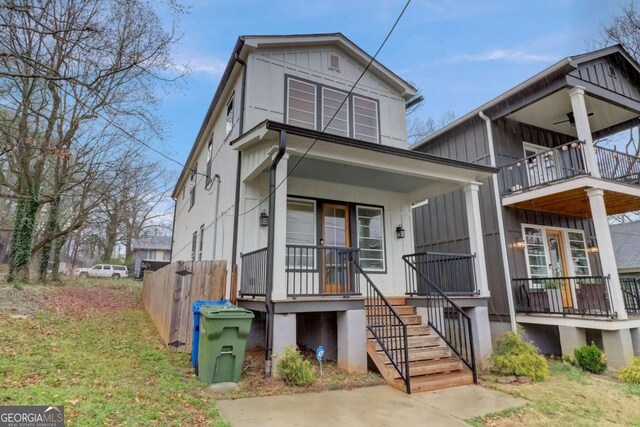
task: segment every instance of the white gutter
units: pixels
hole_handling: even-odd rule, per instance
[[[503,215],[503,209],[500,197],[497,174],[493,174],[492,178],[494,190],[494,194],[499,232],[502,237],[500,240],[500,245],[503,263],[504,276],[507,293],[509,308],[511,328],[513,332],[517,331],[515,307],[508,260],[507,245],[507,237],[504,226]],[[490,161],[492,166],[497,166],[492,128],[491,119],[484,114],[480,109],[478,116],[485,121],[487,133]]]

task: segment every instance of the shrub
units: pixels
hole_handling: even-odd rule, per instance
[[[606,357],[602,351],[592,342],[591,344],[574,349],[574,356],[578,365],[584,370],[596,374],[601,374],[607,369],[607,362]]]
[[[627,383],[634,384],[640,384],[640,357],[634,357],[630,365],[622,369],[619,374],[619,378],[623,381]]]
[[[491,356],[492,368],[495,372],[504,375],[528,376],[534,381],[544,381],[549,375],[549,370],[546,359],[539,354],[539,350],[532,344],[524,340],[522,333],[507,332],[496,341],[495,349],[493,355]]]
[[[311,384],[315,382],[317,378],[315,370],[309,360],[305,360],[295,346],[292,345],[285,348],[284,352],[281,356],[277,358],[276,367],[278,376],[284,380],[288,385],[298,386]]]

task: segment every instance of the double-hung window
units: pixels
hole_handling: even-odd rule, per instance
[[[213,134],[212,134],[209,140],[207,147],[207,152],[206,175],[206,181],[207,179],[206,185],[207,189],[212,183],[211,174],[212,167],[213,145]]]
[[[384,222],[383,209],[378,207],[356,206],[357,228],[357,241],[360,252],[360,265],[367,271],[385,271],[384,240]]]
[[[203,223],[200,228],[199,248],[198,251],[198,260],[202,262],[203,247],[204,231],[205,227]]]
[[[378,135],[379,131],[378,114],[378,103],[369,99],[354,95],[353,98],[353,112],[354,134],[354,138],[374,143],[378,143],[379,141]]]
[[[316,129],[316,85],[304,82],[293,78],[288,79],[287,113],[288,123],[297,126],[312,129]]]
[[[287,202],[287,218],[286,241],[287,245],[295,245],[316,246],[316,207],[315,202],[311,200],[289,199]],[[313,269],[315,262],[314,258],[315,252],[312,248],[298,248],[292,247],[287,249],[287,264],[289,268],[302,269]]]
[[[524,227],[525,240],[526,246],[526,255],[528,260],[529,272],[529,277],[533,279],[538,278],[545,278],[549,276],[546,246],[545,245],[545,233],[543,229],[535,227]]]
[[[197,176],[197,171],[198,167],[197,162],[194,167],[191,171],[190,180],[190,202],[189,209],[190,209],[194,206],[196,198]]]
[[[195,261],[196,257],[197,243],[197,239],[198,235],[197,231],[193,233],[192,238],[191,256],[191,260],[194,261]]]
[[[579,232],[568,232],[569,245],[573,267],[576,276],[590,276],[590,267],[583,233],[578,231]]]
[[[230,99],[227,104],[226,113],[226,119],[225,136],[229,135],[233,129],[234,113],[234,94],[232,94]]]
[[[347,98],[347,94],[327,88],[322,88],[322,130],[326,129],[328,133],[349,137],[349,103]]]

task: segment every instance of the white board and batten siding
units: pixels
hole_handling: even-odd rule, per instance
[[[364,66],[356,62],[343,52],[330,46],[323,47],[314,46],[303,49],[265,49],[250,53],[248,62],[249,70],[247,81],[247,104],[245,128],[249,129],[266,119],[285,123],[285,108],[286,76],[308,81],[345,92],[349,91],[364,69]],[[353,93],[378,100],[379,106],[380,143],[386,145],[407,149],[406,130],[405,101],[402,96],[370,72],[359,81]],[[331,55],[339,56],[339,72],[331,66]],[[317,96],[322,96],[319,89]]]

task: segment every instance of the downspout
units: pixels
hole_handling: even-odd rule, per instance
[[[274,261],[275,228],[276,206],[276,174],[278,164],[284,155],[286,150],[286,131],[281,130],[279,134],[279,143],[278,150],[271,164],[269,172],[269,208],[268,212],[269,216],[268,235],[266,278],[266,286],[265,299],[267,316],[266,335],[265,368],[265,377],[270,377],[272,370],[273,332],[274,319],[272,295],[274,281],[273,276],[275,268]]]
[[[500,245],[503,262],[504,277],[507,290],[507,295],[509,307],[510,321],[511,328],[513,332],[517,332],[517,327],[515,317],[515,309],[513,291],[511,284],[511,278],[509,268],[507,248],[507,236],[505,231],[501,199],[499,193],[498,179],[497,174],[493,174],[492,178],[494,190],[494,199],[496,207],[497,219],[500,235],[501,233]],[[478,116],[485,122],[487,134],[491,166],[497,167],[497,163],[493,136],[491,119],[485,115],[483,111],[479,111]]]
[[[212,261],[216,261],[217,237],[218,226],[217,225],[219,218],[218,219],[219,213],[219,202],[220,196],[221,178],[219,174],[215,174],[212,181],[216,181],[217,179],[216,197],[214,213],[214,221],[213,238],[213,242]]]
[[[239,220],[240,187],[241,171],[241,152],[238,150],[236,172],[236,183],[234,205],[234,218],[232,244],[232,254],[231,261],[232,269],[237,264],[237,256]],[[244,131],[244,116],[246,84],[246,78],[247,70],[246,63],[236,52],[235,59],[243,68],[243,72],[241,86],[241,99],[239,123],[239,135],[242,135]]]

